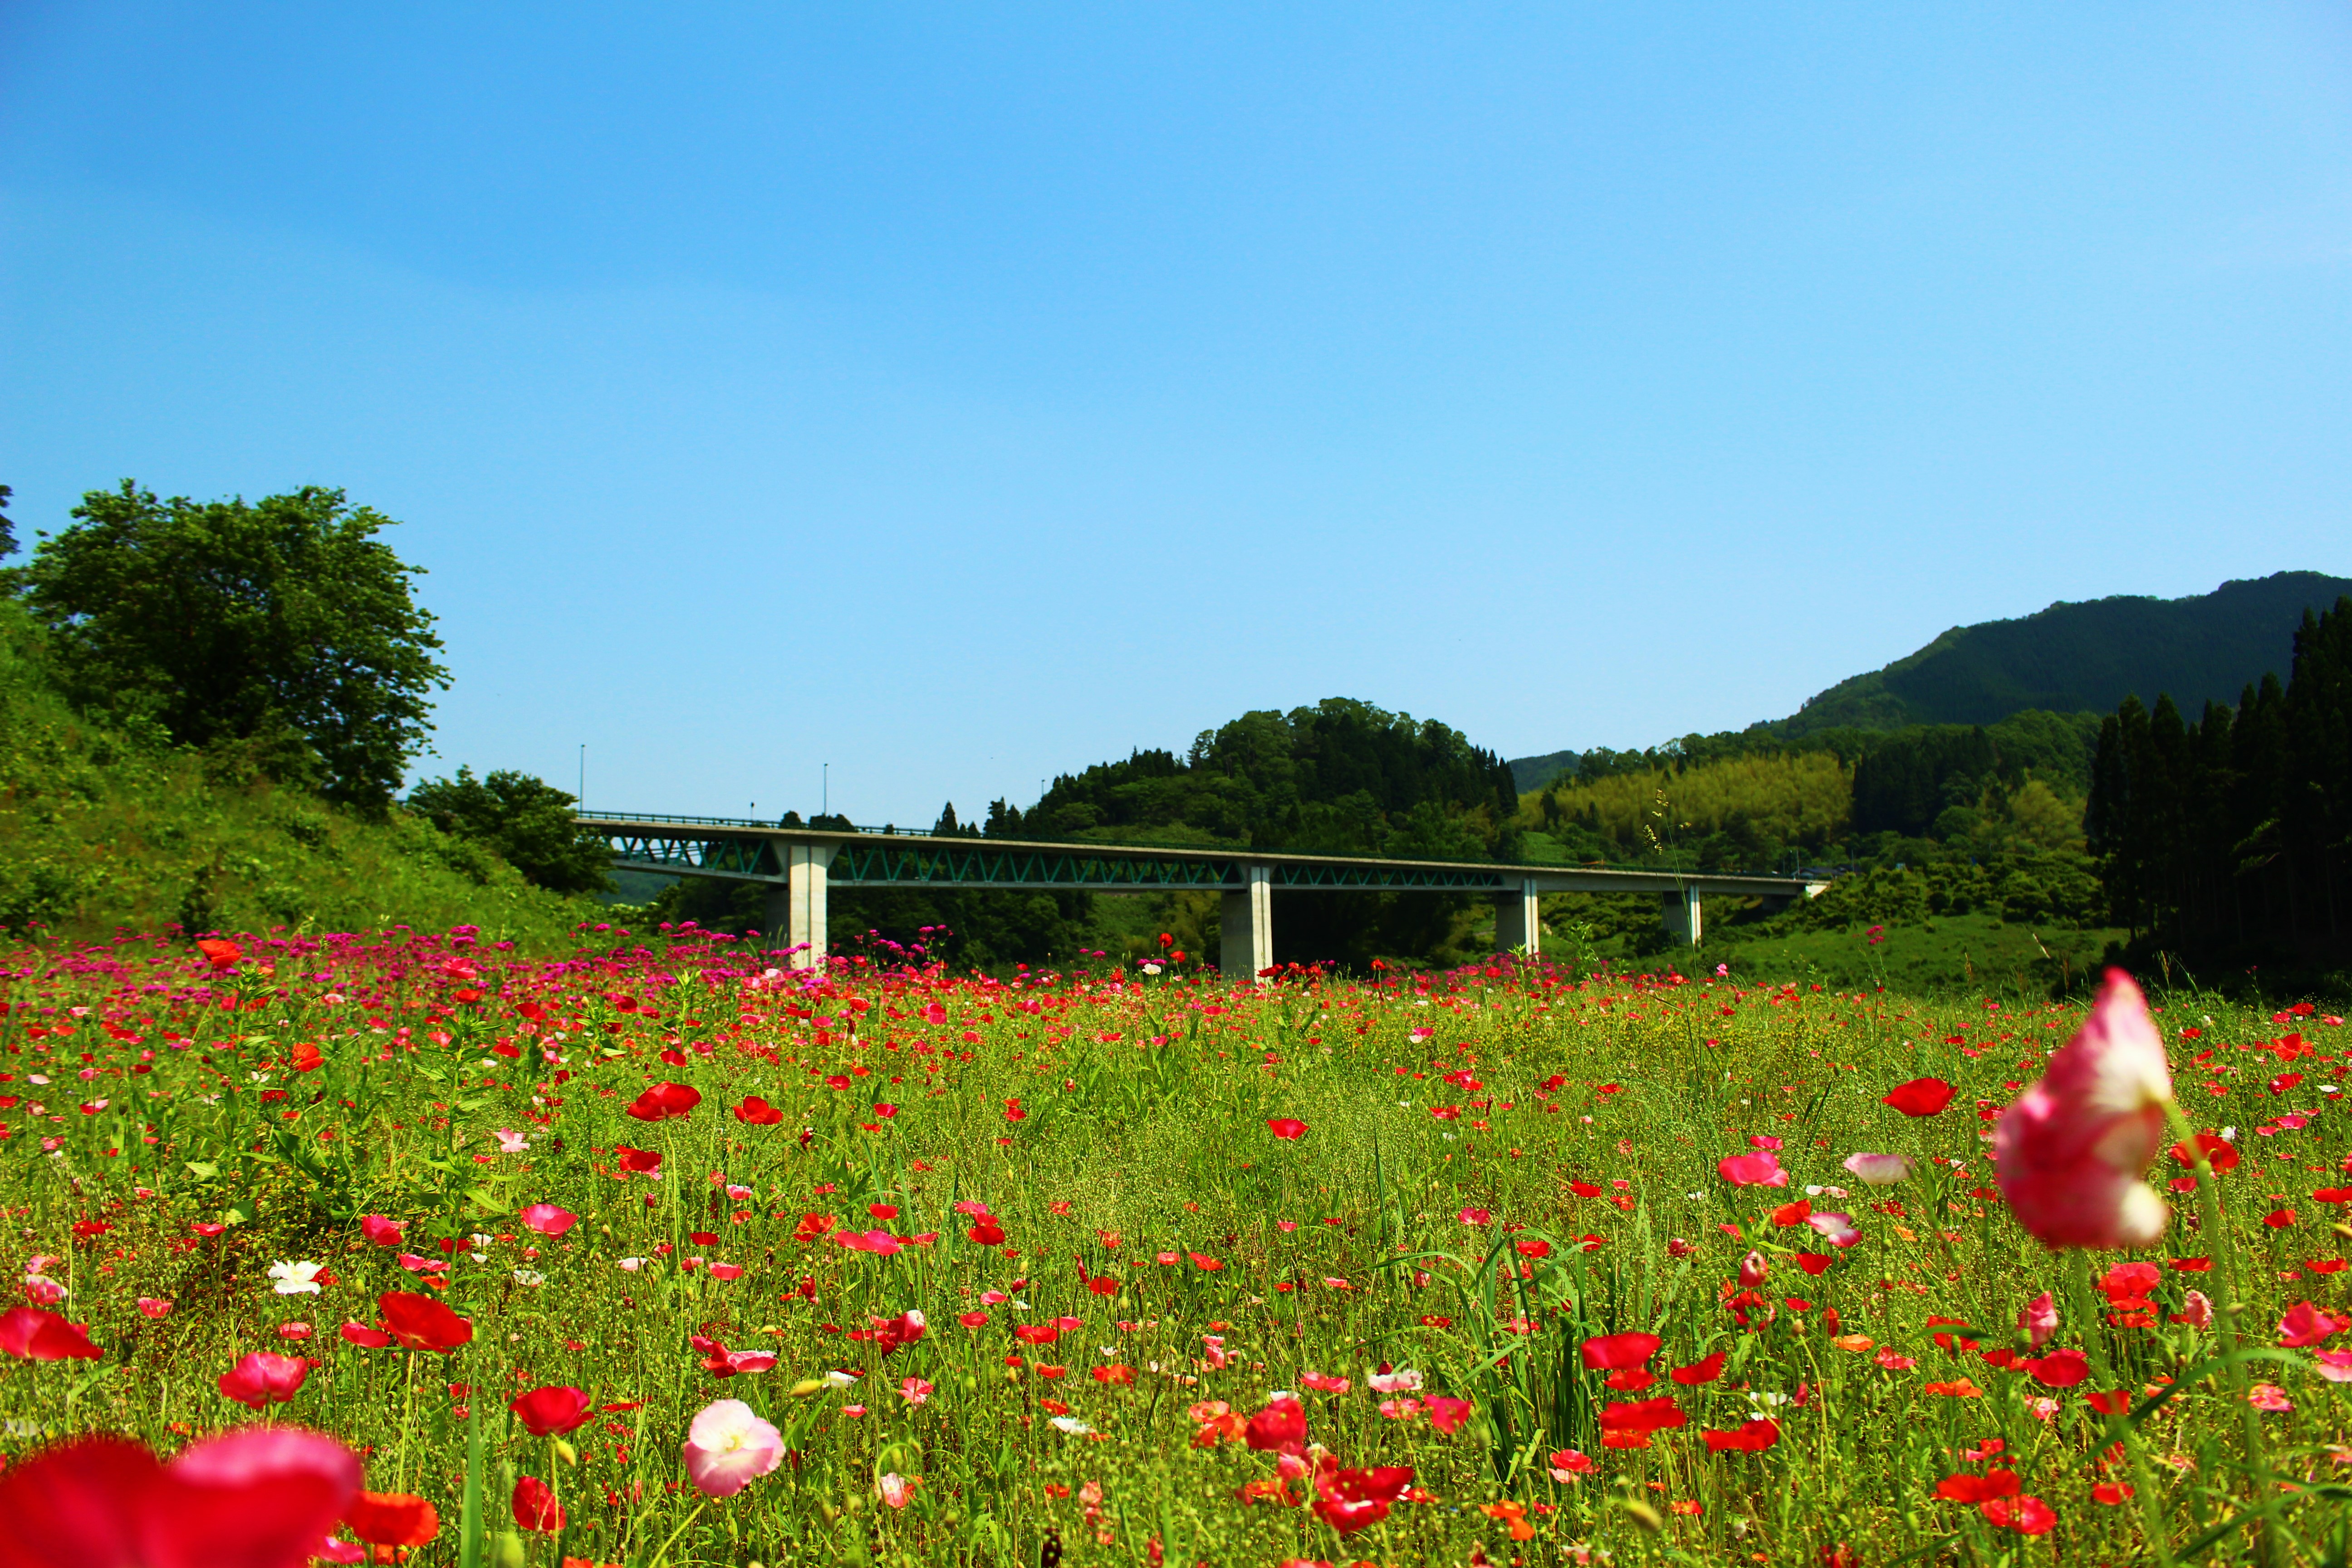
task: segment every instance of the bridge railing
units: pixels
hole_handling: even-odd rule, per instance
[[[1074,850],[1144,850],[1168,855],[1196,855],[1232,858],[1256,854],[1356,860],[1408,858],[1262,846],[1202,845],[1024,837],[1020,843],[1064,845]],[[1801,868],[1794,873],[1731,871],[1709,873],[1694,867],[1658,863],[1578,860],[1549,862],[1495,862],[1495,868],[1535,872],[1598,870],[1704,876],[1714,875],[1832,879],[1853,868]],[[577,820],[726,829],[837,832],[841,829],[792,826],[770,820],[631,812],[578,812]],[[867,836],[929,839],[983,847],[1004,842],[976,834],[934,835],[930,830],[895,826],[854,825],[847,831]]]

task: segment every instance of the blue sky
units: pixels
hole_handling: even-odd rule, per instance
[[[1507,755],[1742,726],[1966,623],[2115,593],[2186,594],[2284,568],[2352,568],[2352,15],[2337,5],[1907,6],[438,6],[14,3],[0,9],[0,457],[21,535],[121,477],[200,498],[332,483],[395,517],[456,670],[426,771],[517,765],[568,784],[585,742],[592,805],[670,811],[812,810],[828,762],[834,805],[865,822],[924,823],[1139,744],[1175,746],[1240,711],[1348,694],[1452,723]]]

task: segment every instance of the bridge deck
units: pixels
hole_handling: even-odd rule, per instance
[[[793,847],[828,856],[825,879],[832,887],[910,887],[1144,892],[1180,889],[1243,891],[1252,884],[1251,868],[1262,868],[1265,885],[1285,890],[1421,890],[1507,894],[1575,891],[1637,893],[1697,892],[1755,897],[1807,897],[1825,886],[1819,879],[1717,874],[1596,867],[1420,860],[1189,847],[1030,841],[787,827],[750,821],[622,814],[582,814],[579,826],[604,834],[614,845],[615,868],[774,883],[788,882]]]

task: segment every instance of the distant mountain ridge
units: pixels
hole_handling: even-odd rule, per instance
[[[2209,595],[2171,599],[2124,595],[2086,602],[2059,602],[2034,615],[1952,628],[1913,654],[1871,672],[1851,678],[1813,697],[1790,717],[1751,726],[1749,733],[1792,740],[1834,729],[1885,731],[1923,723],[1990,724],[2028,709],[2062,713],[2110,710],[2134,692],[2148,702],[2166,691],[2191,716],[2209,700],[2234,704],[2246,685],[2273,671],[2284,679],[2291,664],[2294,634],[2305,611],[2322,612],[2352,592],[2352,580],[2305,571],[2227,582]],[[1509,763],[1521,789],[1536,788],[1573,765],[1574,753],[1558,752]]]

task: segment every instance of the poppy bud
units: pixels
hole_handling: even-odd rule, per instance
[[[1738,1269],[1738,1280],[1744,1288],[1754,1289],[1761,1285],[1769,1274],[1769,1265],[1760,1252],[1751,1250],[1741,1261]]]

